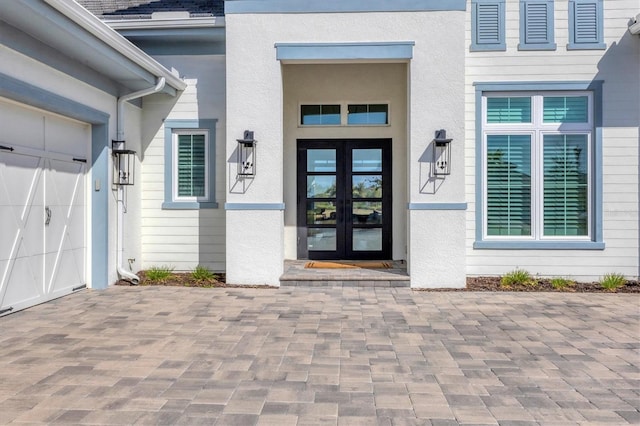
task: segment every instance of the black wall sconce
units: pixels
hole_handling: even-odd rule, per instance
[[[257,142],[254,138],[254,131],[245,130],[242,139],[237,139],[238,144],[237,151],[237,176],[255,176],[256,170],[256,144]]]
[[[134,185],[135,159],[135,151],[125,149],[125,141],[112,140],[112,150],[114,170],[113,171],[113,185]]]
[[[433,159],[434,175],[450,175],[451,171],[451,145],[452,139],[446,137],[446,130],[440,129],[435,132],[435,136],[433,150]]]

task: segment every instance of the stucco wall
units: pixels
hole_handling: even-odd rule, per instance
[[[407,176],[407,203],[460,202],[464,201],[464,175],[460,173],[434,183],[428,174],[426,160],[429,145],[437,129],[445,128],[450,136],[461,142],[464,132],[464,32],[459,30],[464,24],[465,11],[428,12],[293,14],[231,14],[226,16],[227,56],[227,157],[231,158],[243,129],[253,130],[258,141],[258,172],[255,178],[242,185],[236,183],[233,171],[235,164],[229,164],[228,202],[236,204],[260,204],[274,206],[284,204],[290,209],[290,191],[285,189],[285,168],[296,167],[286,160],[282,65],[275,58],[275,43],[403,41],[415,42],[413,57],[408,63],[407,96],[408,121],[406,130],[408,145],[405,167]],[[284,247],[284,214],[273,214],[248,236],[256,242],[244,254],[243,260],[227,255],[227,278],[229,282],[242,283],[259,276],[261,281],[277,285],[281,267],[278,271],[247,268],[247,264],[261,264],[261,259],[270,258]],[[444,278],[437,269],[428,267],[441,261],[439,251],[408,253],[409,263],[423,264],[424,275],[412,277],[412,286],[435,286]],[[230,254],[237,237],[247,231],[238,220],[229,220],[231,216],[243,214],[235,210],[228,210],[227,246]],[[434,221],[426,226],[416,227],[415,237],[427,240],[440,237],[435,231],[442,223]],[[463,163],[462,143],[453,148],[453,161],[462,171]],[[463,285],[464,266],[463,261],[455,267],[457,285]],[[464,260],[464,248],[461,244],[458,248],[462,255],[458,260]],[[413,238],[415,233],[408,223],[408,234]],[[451,215],[450,221],[464,220],[456,215]],[[287,253],[292,253],[288,242]],[[461,227],[453,226],[452,232]],[[291,241],[291,232],[286,233]]]
[[[555,37],[557,51],[518,51],[519,35],[519,1],[506,0],[506,52],[468,52],[466,60],[466,141],[465,145],[466,167],[465,190],[469,208],[467,215],[467,270],[470,275],[498,275],[520,266],[532,273],[548,276],[570,276],[583,280],[595,279],[607,272],[618,272],[630,276],[639,276],[639,174],[639,156],[638,143],[640,116],[640,104],[636,95],[640,92],[640,79],[637,71],[640,67],[639,39],[628,33],[629,18],[637,13],[639,3],[635,0],[604,1],[604,39],[608,50],[588,50],[568,51],[568,1],[555,1]],[[606,250],[473,250],[476,230],[475,211],[482,206],[475,206],[476,182],[475,157],[481,153],[475,152],[476,140],[475,82],[534,81],[585,81],[603,80],[603,233]],[[471,14],[468,12],[466,30],[468,47],[471,43]]]

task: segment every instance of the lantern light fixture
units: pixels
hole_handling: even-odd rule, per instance
[[[114,168],[113,173],[113,185],[134,185],[135,159],[135,151],[131,150],[125,149],[126,141],[112,140],[112,146],[113,164]]]
[[[250,177],[255,176],[256,170],[256,146],[257,142],[254,138],[254,132],[249,130],[245,130],[242,139],[237,139],[238,144],[237,151],[237,176]]]
[[[435,131],[435,137],[433,141],[433,168],[435,176],[446,175],[450,175],[451,171],[451,146],[452,138],[447,138],[446,131],[447,130],[442,129]]]

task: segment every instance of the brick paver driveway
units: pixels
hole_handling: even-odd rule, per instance
[[[407,289],[379,288],[195,289],[151,287],[114,287],[102,292],[86,291],[0,319],[0,423],[130,424],[303,425],[329,424],[398,425],[498,424],[503,425],[619,424],[640,423],[640,341],[639,299],[638,295],[417,292]]]

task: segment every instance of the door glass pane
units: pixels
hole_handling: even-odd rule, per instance
[[[336,194],[336,175],[311,175],[307,177],[307,198],[335,198]]]
[[[355,228],[353,231],[353,251],[382,251],[382,228]]]
[[[588,236],[588,158],[587,135],[544,135],[544,143],[544,236]]]
[[[307,149],[307,172],[336,172],[336,149]]]
[[[357,175],[352,177],[352,193],[353,198],[382,198],[382,175]]]
[[[353,149],[352,154],[352,172],[382,172],[382,149]]]
[[[316,224],[336,224],[336,209],[334,201],[321,201],[317,202],[307,202],[307,224],[311,225]]]
[[[307,238],[308,250],[321,251],[319,250],[328,251],[336,251],[336,228],[309,228],[307,231]]]
[[[354,224],[382,224],[382,202],[372,202],[366,201],[364,202],[360,201],[358,202],[353,202],[353,207],[352,211]]]
[[[487,234],[493,236],[520,236],[531,235],[531,135],[488,135],[487,143]]]

